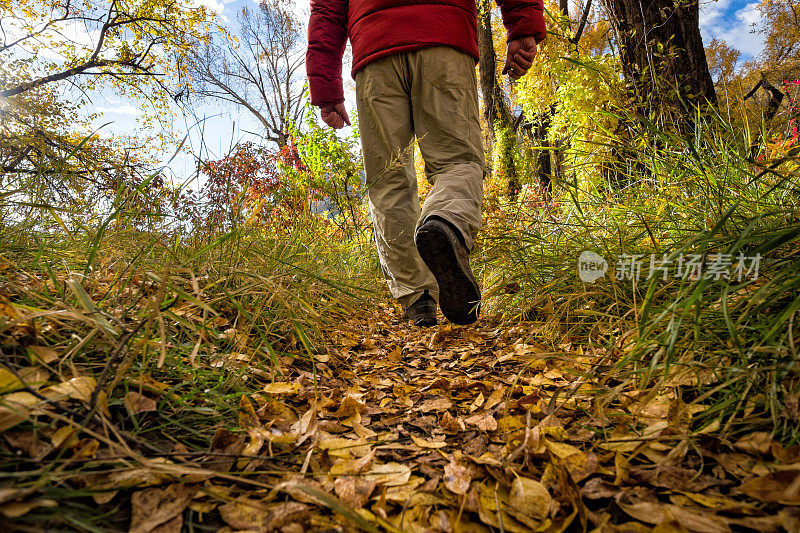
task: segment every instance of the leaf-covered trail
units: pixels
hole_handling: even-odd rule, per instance
[[[399,531],[556,531],[563,530],[638,531],[728,531],[746,529],[767,531],[800,530],[800,512],[783,504],[800,504],[800,495],[787,484],[798,482],[798,451],[784,448],[760,433],[733,443],[689,434],[688,426],[692,410],[675,395],[649,396],[646,392],[628,391],[611,400],[597,397],[595,384],[586,373],[592,364],[603,363],[607,355],[568,345],[549,350],[536,342],[536,326],[527,323],[506,328],[487,318],[475,327],[413,328],[397,318],[400,312],[388,305],[344,320],[340,329],[329,333],[330,360],[319,365],[316,390],[311,373],[267,386],[268,401],[255,412],[255,420],[294,445],[308,447],[301,470],[306,482],[332,493],[371,522]]]
[[[303,337],[289,340],[278,355],[278,368],[255,364],[256,351],[208,357],[192,352],[193,342],[170,346],[176,353],[162,384],[145,373],[133,374],[107,399],[90,369],[69,360],[62,344],[44,345],[54,339],[92,339],[92,333],[70,336],[87,316],[77,312],[58,315],[62,322],[39,326],[31,309],[7,303],[0,310],[6,319],[4,344],[26,352],[31,359],[11,358],[0,372],[0,450],[3,460],[0,490],[0,523],[10,522],[13,530],[37,530],[36,523],[87,530],[90,518],[100,531],[275,531],[297,533],[306,531],[501,532],[543,531],[662,532],[800,531],[800,448],[782,446],[763,433],[723,437],[725,428],[716,423],[699,430],[691,424],[693,413],[702,408],[702,397],[690,397],[699,375],[676,372],[655,393],[618,382],[606,369],[625,347],[624,334],[610,349],[552,343],[537,323],[503,324],[489,317],[472,327],[413,328],[399,318],[400,310],[387,303],[342,316],[315,350]],[[239,381],[241,389],[222,403],[239,416],[213,419],[214,391],[198,389],[190,371]],[[218,338],[231,338],[229,319],[212,319]],[[171,311],[175,317],[203,317],[186,303]],[[192,428],[199,416],[209,418],[205,427]],[[88,409],[97,390],[97,410]]]

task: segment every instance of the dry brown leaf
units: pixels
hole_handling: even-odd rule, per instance
[[[322,450],[327,450],[330,456],[339,458],[348,459],[355,457],[362,457],[370,453],[371,449],[370,445],[366,443],[366,441],[362,439],[355,440],[346,438],[329,438],[319,441],[318,448]]]
[[[58,353],[50,347],[42,346],[28,346],[28,350],[34,355],[33,359],[39,362],[47,364],[51,363],[59,359]]]
[[[482,407],[485,401],[482,391],[478,396],[472,403],[469,408],[469,412],[471,413]]]
[[[399,502],[403,503],[408,502],[418,493],[420,485],[424,483],[424,478],[411,476],[406,484],[388,487],[385,492],[385,497],[386,501]],[[418,498],[414,498],[414,503],[419,504]]]
[[[466,427],[463,420],[454,418],[449,412],[445,412],[441,420],[440,424],[443,430],[452,433],[456,433],[460,431],[464,431]]]
[[[300,390],[302,386],[298,383],[274,382],[267,385],[263,388],[263,392],[269,395],[281,396],[296,395]]]
[[[151,533],[180,533],[182,529],[183,523],[183,517],[181,513],[170,520],[158,526],[151,530]]]
[[[502,523],[502,530],[514,533],[528,533],[540,525],[537,523],[530,525],[522,524],[516,520],[508,513],[502,510],[508,500],[508,491],[503,489],[491,488],[482,484],[478,488],[478,494],[477,511],[482,522],[498,530],[500,529]]]
[[[134,493],[131,498],[132,511],[130,533],[147,533],[153,530],[158,526],[171,520],[182,513],[189,503],[192,496],[196,491],[196,487],[183,484],[173,484],[165,488],[152,488],[139,491]]]
[[[670,489],[691,492],[701,492],[711,487],[717,486],[724,483],[718,479],[710,476],[701,475],[696,471],[670,466],[657,466],[653,468],[631,468],[629,473],[631,478],[641,483]]]
[[[661,504],[648,492],[641,490],[634,489],[623,493],[617,497],[617,505],[628,515],[642,522],[655,525],[675,520],[684,525],[687,529],[701,533],[730,533],[731,530],[725,519],[718,517],[699,508],[682,507],[670,504]]]
[[[773,440],[770,433],[764,432],[756,432],[742,438],[735,443],[734,444],[734,448],[740,451],[756,455],[765,455],[770,453],[773,444]]]
[[[132,415],[137,415],[143,412],[152,412],[157,410],[157,403],[152,399],[133,391],[126,393],[124,400],[124,404],[128,412]]]
[[[451,462],[444,466],[444,474],[443,481],[446,488],[456,494],[466,494],[469,489],[471,481],[471,475],[467,467]]]
[[[69,399],[77,399],[85,402],[89,402],[92,394],[96,386],[96,380],[92,377],[84,376],[74,378],[62,383],[48,387],[42,390],[42,394],[48,398],[60,400]]]
[[[418,409],[423,413],[434,412],[446,411],[453,407],[453,402],[449,399],[445,397],[438,397],[424,401]]]
[[[498,426],[497,420],[489,413],[483,413],[481,414],[474,415],[464,420],[468,425],[476,426],[479,430],[488,432],[497,430]]]
[[[371,495],[376,486],[376,482],[369,478],[353,476],[343,476],[336,479],[334,483],[334,490],[336,495],[346,504],[352,508],[357,509],[364,506],[368,502]]]
[[[24,384],[19,380],[15,374],[4,368],[0,368],[0,393],[6,393],[15,391],[23,388]]]
[[[515,509],[537,520],[541,520],[547,517],[550,511],[550,507],[552,498],[546,488],[538,481],[528,478],[516,477],[512,483],[510,495],[509,504]]]
[[[484,406],[485,410],[490,410],[501,402],[506,392],[507,388],[508,387],[502,386],[491,393]]]
[[[790,469],[779,471],[769,474],[751,479],[743,483],[740,489],[743,493],[753,498],[761,501],[779,503],[787,505],[800,505],[800,469]]]
[[[448,446],[448,443],[444,441],[431,441],[418,437],[411,435],[411,437],[414,443],[421,448],[428,449],[438,449],[443,448]]]
[[[578,456],[584,453],[574,446],[568,444],[545,439],[546,446],[549,452],[561,459],[566,459],[572,456]]]
[[[367,479],[374,481],[377,485],[394,486],[402,485],[409,481],[411,474],[411,470],[407,465],[396,463],[375,464],[367,471],[365,475]]]
[[[341,460],[334,464],[329,471],[329,475],[336,476],[347,474],[360,474],[371,466],[375,456],[375,450],[373,450],[359,459],[347,459]]]
[[[614,498],[622,492],[621,488],[605,481],[598,476],[587,481],[581,489],[581,494],[586,498],[592,500]]]
[[[248,498],[249,497],[240,497],[233,501],[219,506],[219,511],[223,520],[232,527],[239,530],[248,530],[265,531],[269,519],[271,514],[269,510],[261,501]]]
[[[3,396],[0,400],[0,432],[3,432],[12,427],[27,419],[33,407],[39,403],[39,399],[35,396],[27,392],[16,392]]]
[[[285,525],[301,521],[309,514],[310,507],[306,504],[295,502],[282,502],[271,506],[271,513],[267,521],[265,528],[266,531],[277,531]]]
[[[595,454],[591,452],[587,453],[580,452],[568,456],[563,459],[566,468],[574,482],[579,483],[596,472],[598,465],[598,460]]]
[[[348,418],[361,413],[367,405],[352,396],[346,396],[335,413],[336,418]]]
[[[209,451],[211,455],[211,461],[210,468],[221,471],[229,471],[236,461],[236,457],[242,453],[245,445],[245,437],[240,434],[233,434],[225,428],[219,428],[212,439]],[[219,454],[223,457],[214,457],[213,454]]]

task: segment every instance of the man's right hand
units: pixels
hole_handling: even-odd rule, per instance
[[[335,129],[339,129],[343,128],[345,124],[349,126],[351,125],[344,103],[340,103],[333,105],[325,106],[320,109],[322,120],[329,126]]]

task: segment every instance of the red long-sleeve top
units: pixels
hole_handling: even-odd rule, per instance
[[[466,52],[478,60],[477,11],[475,0],[311,0],[311,12],[308,33],[306,64],[312,103],[317,106],[331,105],[344,101],[342,77],[342,59],[348,37],[352,44],[353,62],[352,75],[371,62],[389,55],[436,45],[447,45]],[[533,35],[539,43],[546,36],[542,0],[495,0],[501,10],[509,41]]]

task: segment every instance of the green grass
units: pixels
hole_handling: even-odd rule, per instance
[[[634,170],[611,183],[603,181],[594,184],[556,183],[559,192],[549,212],[519,202],[503,206],[508,215],[485,232],[480,260],[485,277],[493,282],[494,308],[511,321],[525,319],[537,321],[536,339],[556,345],[570,343],[598,350],[597,371],[608,388],[607,402],[615,402],[623,390],[647,390],[654,396],[677,383],[680,398],[694,410],[693,402],[702,407],[694,414],[698,428],[716,421],[724,434],[757,429],[773,431],[779,439],[792,443],[799,440],[797,402],[800,380],[797,351],[791,324],[800,305],[800,181],[797,152],[769,153],[764,161],[752,161],[749,139],[717,116],[701,124],[692,138],[664,132],[640,118],[641,129],[632,135],[645,142],[626,142],[619,151],[634,156],[621,167]],[[668,280],[646,278],[651,254],[674,261],[682,254],[700,254],[707,262],[710,254],[762,255],[759,279],[676,279],[674,263]],[[585,249],[601,254],[611,265],[607,278],[590,285],[578,280],[576,260]],[[614,279],[615,262],[624,254],[642,254],[644,262],[640,281]],[[604,148],[612,148],[621,140],[609,138]]]
[[[206,454],[216,431],[224,427],[239,433],[240,401],[293,369],[316,375],[318,362],[328,359],[322,331],[337,327],[339,319],[372,298],[380,287],[376,281],[370,248],[363,242],[332,242],[309,226],[286,227],[279,232],[246,228],[206,238],[197,235],[182,241],[174,234],[141,231],[122,219],[68,236],[45,226],[56,223],[45,214],[43,219],[0,226],[0,262],[2,266],[2,303],[12,303],[19,312],[35,315],[34,330],[26,331],[5,315],[0,320],[4,368],[23,379],[32,368],[40,369],[27,390],[36,391],[84,375],[98,382],[92,402],[63,401],[50,405],[47,415],[34,416],[8,430],[5,435],[31,435],[44,447],[31,457],[16,455],[0,444],[0,487],[36,491],[42,500],[58,502],[58,508],[43,506],[26,513],[17,526],[105,531],[127,527],[127,509],[118,509],[119,504],[92,506],[89,497],[98,490],[96,486],[81,488],[83,475],[103,476],[105,472],[136,464],[136,457],[174,458],[175,449],[187,454],[184,459]],[[54,430],[74,424],[87,429],[82,438],[99,441],[100,456],[48,447]],[[156,411],[140,414],[127,410],[124,399],[131,391],[157,398]],[[52,363],[32,365],[31,346],[47,346],[59,356]],[[282,470],[304,459],[279,450],[273,459]],[[201,531],[209,525],[196,522],[192,526]],[[203,465],[214,469],[214,456]]]

